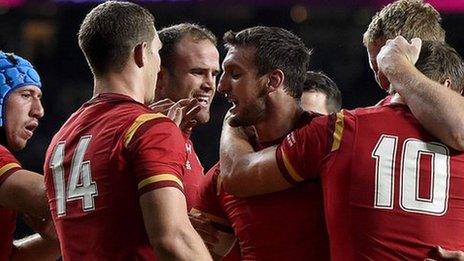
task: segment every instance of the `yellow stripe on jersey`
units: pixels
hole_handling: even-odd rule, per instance
[[[192,208],[190,212],[192,214],[199,214],[203,215],[211,221],[213,221],[213,222],[227,226],[230,226],[230,222],[226,219],[210,214],[202,211],[195,208]]]
[[[337,117],[333,135],[333,141],[331,151],[333,151],[338,150],[340,146],[344,128],[344,116],[343,111],[336,113]]]
[[[285,166],[289,174],[293,179],[294,181],[299,182],[303,181],[304,180],[297,172],[293,167],[288,159],[288,158],[284,151],[282,149],[282,158]]]
[[[173,181],[177,183],[182,189],[183,187],[182,181],[179,178],[174,175],[170,174],[159,174],[161,175],[152,176],[147,178],[143,180],[138,183],[138,188],[139,190],[148,185],[151,184],[158,182],[167,181]]]
[[[15,163],[9,163],[0,168],[0,176],[1,176],[8,171],[12,169],[18,167],[22,167],[19,164]]]
[[[125,147],[127,147],[138,128],[144,123],[150,120],[158,118],[167,117],[161,113],[150,113],[148,114],[143,114],[137,117],[133,124],[130,126],[127,132],[124,137],[124,143]]]

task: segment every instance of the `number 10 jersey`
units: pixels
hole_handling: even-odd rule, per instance
[[[316,118],[306,126],[288,135],[277,151],[277,160],[284,177],[291,182],[320,177],[322,181],[326,219],[331,247],[331,259],[336,260],[423,260],[426,256],[433,257],[434,246],[441,246],[449,249],[464,250],[464,154],[455,151],[440,143],[425,131],[406,106],[400,105],[388,105],[341,112],[333,116]]]

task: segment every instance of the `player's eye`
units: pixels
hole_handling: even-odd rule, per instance
[[[231,74],[232,79],[236,79],[235,80],[240,78],[241,74],[242,73],[240,73],[233,71]]]

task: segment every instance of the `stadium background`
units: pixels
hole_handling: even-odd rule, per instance
[[[369,67],[367,55],[362,42],[362,36],[375,12],[391,0],[314,0],[298,1],[286,0],[247,0],[236,1],[216,0],[168,0],[166,1],[136,1],[151,10],[155,17],[157,29],[181,22],[192,22],[201,24],[212,30],[220,40],[227,30],[237,31],[255,25],[278,26],[292,31],[300,36],[313,51],[310,69],[323,71],[336,81],[342,93],[344,109],[373,105],[385,95],[377,86]],[[0,0],[0,50],[17,53],[31,60],[42,77],[45,115],[26,149],[17,155],[25,168],[41,173],[46,148],[53,135],[73,111],[92,96],[92,79],[90,71],[81,52],[78,47],[76,35],[80,24],[87,12],[101,1],[65,0],[48,1],[32,0]],[[218,144],[223,117],[229,105],[221,94],[216,94],[211,109],[212,117],[209,123],[194,129],[193,139],[197,153],[206,170],[218,160]],[[464,22],[464,0],[427,0],[442,13],[447,42],[462,54],[464,50],[464,31],[461,26]],[[21,237],[31,232],[19,221],[16,237]],[[221,59],[225,56],[224,48],[219,44]]]

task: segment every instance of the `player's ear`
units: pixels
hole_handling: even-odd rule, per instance
[[[285,76],[283,71],[279,69],[275,69],[269,73],[267,79],[268,77],[267,86],[268,92],[270,93],[274,91],[283,86],[284,82]]]
[[[443,84],[446,88],[450,88],[452,83],[450,79],[448,78],[446,79],[445,80]]]
[[[133,58],[136,65],[140,68],[144,66],[147,62],[147,59],[149,59],[148,54],[148,44],[145,42],[144,42],[137,44],[134,48],[134,56]]]

